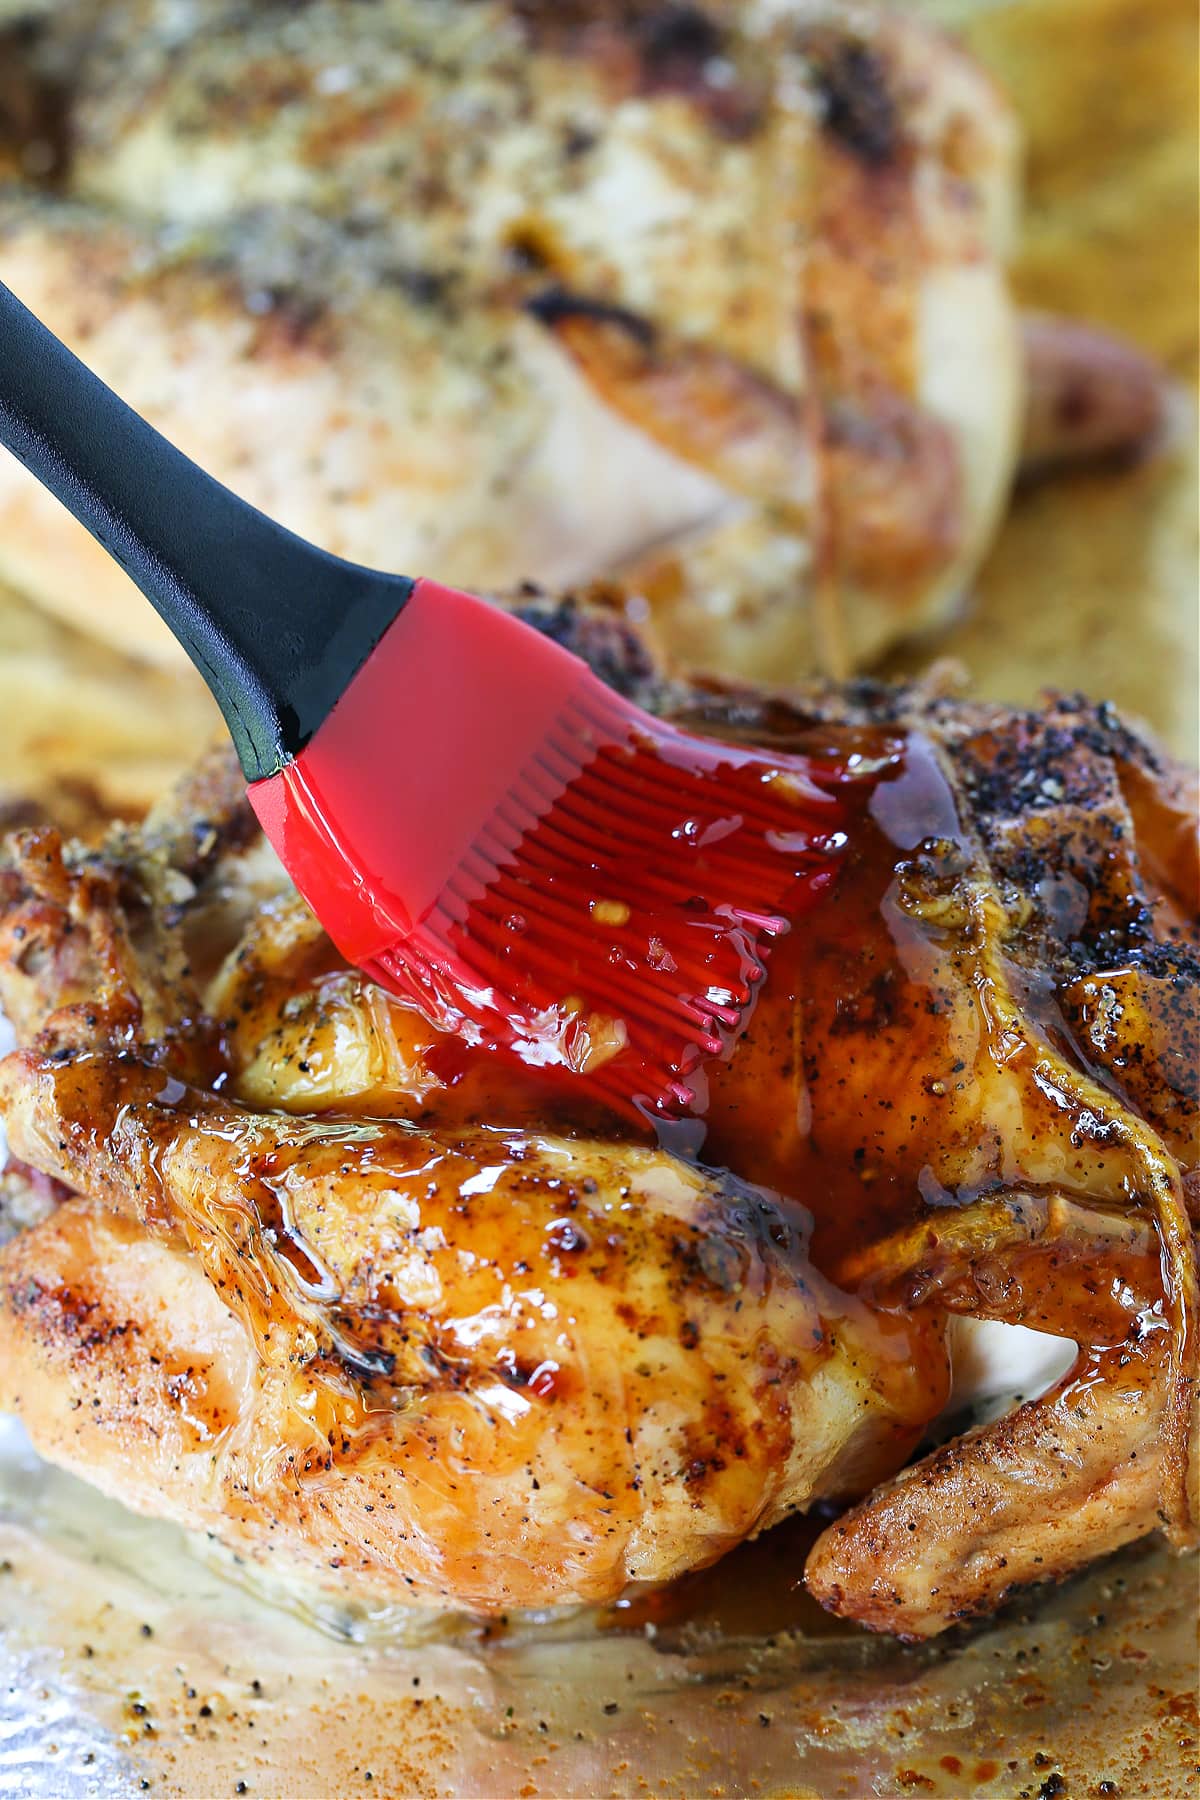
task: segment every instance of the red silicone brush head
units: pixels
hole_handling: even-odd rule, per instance
[[[259,816],[301,890],[342,950],[384,985],[413,1001],[434,1023],[473,1042],[505,1047],[535,1066],[568,1070],[620,1111],[678,1114],[693,1103],[688,1078],[702,1061],[725,1051],[740,1032],[764,975],[770,942],[793,924],[833,880],[843,843],[838,802],[818,785],[807,762],[692,737],[643,713],[606,688],[584,664],[519,622],[481,602],[424,583],[307,749],[279,775],[250,789]]]

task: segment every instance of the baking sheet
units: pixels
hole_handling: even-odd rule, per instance
[[[649,1610],[482,1635],[448,1622],[418,1642],[369,1621],[265,1604],[210,1554],[168,1526],[139,1521],[30,1455],[17,1427],[0,1422],[0,1794],[18,1796],[181,1794],[476,1794],[1100,1795],[1176,1797],[1195,1792],[1200,1763],[1195,1695],[1198,1564],[1144,1545],[981,1630],[920,1651],[903,1650],[815,1617],[798,1588],[805,1528],[777,1531]],[[1162,359],[1177,380],[1167,443],[1139,466],[1049,482],[1018,496],[967,616],[935,645],[913,646],[893,666],[921,667],[933,652],[959,656],[982,692],[1020,700],[1049,684],[1106,694],[1147,718],[1181,754],[1196,755],[1197,639],[1195,464],[1195,13],[1179,0],[934,0],[923,9],[960,25],[1017,99],[1029,130],[1030,201],[1018,285],[1028,300],[1122,328]],[[0,595],[0,803],[33,795],[70,822],[93,807],[90,784],[111,807],[145,804],[208,738],[216,718],[200,687],[125,663]]]
[[[172,1527],[139,1521],[21,1451],[14,1431],[0,1449],[0,1567],[7,1623],[0,1644],[0,1791],[15,1797],[158,1794],[597,1795],[782,1794],[800,1796],[1094,1794],[1105,1780],[1121,1795],[1170,1800],[1195,1791],[1195,1592],[1188,1570],[1155,1546],[1134,1551],[958,1642],[898,1654],[888,1643],[840,1628],[817,1633],[781,1554],[787,1539],[742,1559],[741,1583],[777,1612],[791,1601],[799,1624],[746,1636],[702,1583],[675,1619],[523,1627],[488,1642],[467,1628],[408,1641],[348,1618],[281,1613],[213,1567]]]

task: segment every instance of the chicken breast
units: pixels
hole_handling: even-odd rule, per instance
[[[706,7],[640,0],[617,6],[506,0],[252,6],[213,0],[182,10],[164,0],[69,0],[3,44],[10,181],[0,188],[0,275],[111,384],[208,468],[284,522],[348,558],[489,590],[533,578],[560,586],[622,571],[636,579],[675,662],[764,675],[862,659],[954,608],[993,528],[1011,476],[1022,409],[1018,331],[1003,276],[1015,202],[1017,139],[1007,106],[966,55],[910,18],[847,5],[714,0]],[[0,463],[0,578],[138,654],[179,654],[125,578],[18,466]]]
[[[4,1272],[4,1312],[13,1323],[3,1398],[29,1416],[44,1450],[139,1509],[167,1515],[355,1595],[481,1610],[611,1599],[636,1581],[660,1581],[706,1562],[820,1492],[853,1493],[912,1446],[920,1414],[944,1391],[945,1358],[885,1326],[802,1273],[803,1251],[786,1216],[653,1153],[517,1133],[447,1139],[383,1124],[317,1127],[225,1109],[181,1131],[150,1100],[140,1147],[128,1098],[111,1141],[123,1171],[148,1168],[165,1139],[160,1215],[211,1221],[179,1242],[145,1231],[132,1182],[121,1190],[138,1223],[93,1202],[71,1201],[14,1246]],[[247,1158],[257,1163],[288,1216],[265,1257],[247,1210]],[[48,1111],[16,1128],[23,1143],[60,1105],[47,1094]],[[77,1178],[97,1188],[92,1162]],[[129,1354],[104,1350],[128,1336]]]
[[[692,1118],[655,1147],[607,1112],[599,1095],[443,1035],[343,963],[262,847],[230,762],[219,758],[148,824],[84,855],[47,830],[19,838],[5,883],[0,985],[22,1046],[0,1069],[14,1152],[53,1183],[58,1203],[0,1250],[0,1405],[20,1410],[40,1447],[134,1505],[213,1531],[244,1553],[358,1592],[482,1610],[599,1600],[698,1565],[799,1506],[855,1500],[815,1545],[807,1578],[823,1602],[866,1625],[918,1638],[997,1605],[1008,1592],[1163,1526],[1180,1546],[1196,1539],[1196,1255],[1188,1209],[1198,1152],[1195,804],[1184,777],[1108,710],[1065,699],[1031,715],[972,705],[934,691],[858,687],[779,700],[664,684],[618,617],[534,602],[526,610],[636,699],[694,727],[820,756],[844,776],[848,846],[836,891],[776,947],[765,991],[733,1056],[710,1064]],[[1078,1356],[1048,1392],[905,1468],[950,1392],[950,1319],[1014,1322],[1076,1343]]]

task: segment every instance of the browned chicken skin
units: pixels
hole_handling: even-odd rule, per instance
[[[817,1541],[806,1574],[823,1603],[874,1628],[919,1638],[1160,1526],[1181,1546],[1195,1540],[1195,1262],[1184,1198],[1197,1161],[1195,813],[1183,779],[1107,710],[1064,699],[1030,715],[872,685],[786,700],[665,688],[620,626],[569,605],[532,611],[639,699],[698,727],[821,755],[845,775],[850,845],[835,894],[777,947],[766,991],[732,1060],[711,1066],[702,1121],[641,1145],[575,1087],[442,1037],[345,966],[264,855],[226,763],[204,770],[182,802],[93,856],[64,852],[53,832],[21,839],[6,888],[0,984],[24,1046],[3,1065],[4,1104],[15,1153],[74,1193],[0,1251],[0,1405],[19,1409],[42,1448],[127,1499],[356,1592],[483,1609],[611,1598],[630,1582],[664,1580],[813,1501],[857,1501]],[[945,1324],[954,1315],[1021,1323],[1077,1342],[1076,1366],[1046,1395],[904,1467],[950,1390]]]
[[[963,50],[900,6],[889,11],[843,0],[472,0],[308,0],[302,9],[278,0],[61,0],[0,40],[0,274],[118,391],[213,473],[307,537],[353,560],[476,587],[536,578],[559,586],[618,574],[635,582],[674,665],[775,680],[863,666],[900,638],[940,626],[961,604],[1007,499],[1025,410],[1027,449],[1041,465],[1146,439],[1162,410],[1159,381],[1144,359],[1097,334],[1040,321],[1024,343],[1005,279],[1019,189],[1017,127],[1003,96]],[[0,464],[0,578],[139,656],[180,654],[127,578],[17,465]]]

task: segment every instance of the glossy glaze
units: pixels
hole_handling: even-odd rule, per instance
[[[854,1496],[903,1464],[949,1392],[945,1321],[957,1312],[1033,1325],[1080,1342],[1077,1366],[1045,1396],[922,1462],[831,1525],[808,1558],[809,1580],[826,1604],[874,1626],[918,1636],[994,1604],[1014,1584],[1065,1568],[1166,1520],[1181,1542],[1192,1530],[1185,1482],[1193,1294],[1178,1164],[1160,1133],[1154,1082],[1133,1112],[1128,1035],[1091,1032],[1084,1058],[1070,996],[1117,954],[1135,983],[1185,948],[1179,885],[1141,872],[1119,767],[1141,753],[1104,718],[835,710],[701,707],[694,722],[817,760],[838,790],[846,837],[836,888],[779,940],[746,1033],[696,1081],[693,1113],[642,1142],[583,1080],[532,1068],[506,1050],[450,1039],[342,964],[294,896],[257,902],[247,933],[200,997],[212,1028],[180,1016],[181,995],[129,993],[130,963],[111,948],[122,884],[56,864],[51,843],[29,846],[30,896],[8,913],[8,986],[30,1017],[81,990],[80,956],[108,956],[107,1000],[54,1014],[39,1046],[5,1065],[9,1113],[20,1154],[92,1195],[17,1242],[5,1274],[24,1401],[58,1455],[252,1552],[327,1571],[353,1590],[484,1609],[606,1597],[702,1563],[796,1507]],[[143,1313],[163,1287],[230,1309],[243,1335],[205,1380],[231,1396],[202,1478],[180,1483],[180,1413],[143,1366],[137,1414],[122,1406],[123,1337],[79,1364],[76,1319]],[[120,1302],[112,1212],[159,1243],[137,1294]],[[1137,1015],[1139,1066],[1174,1093],[1168,1042],[1149,1011]],[[155,1048],[137,1035],[150,1000],[176,1022]],[[74,927],[96,905],[90,950]]]

